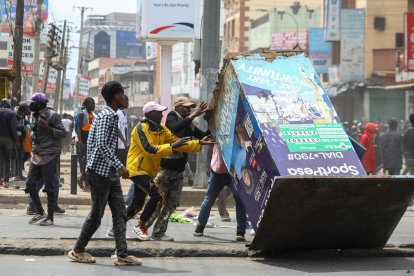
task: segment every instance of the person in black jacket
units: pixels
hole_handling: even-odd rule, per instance
[[[399,175],[402,167],[402,136],[397,132],[398,122],[396,119],[391,119],[388,124],[389,126],[389,130],[381,136],[381,152],[383,167],[388,173],[390,175]]]
[[[155,183],[159,186],[160,193],[163,197],[163,205],[154,225],[152,237],[155,240],[173,241],[174,239],[165,234],[167,229],[169,218],[174,211],[179,206],[180,198],[183,186],[183,176],[188,159],[188,154],[184,153],[174,152],[173,155],[161,160],[161,168],[155,179]],[[175,110],[169,112],[166,119],[166,127],[175,135],[180,138],[189,136],[199,140],[211,134],[210,131],[203,132],[193,124],[193,120],[204,113],[207,108],[207,104],[203,101],[197,108],[195,103],[193,103],[186,97],[178,97],[173,100],[173,106]],[[192,113],[191,108],[196,108]]]
[[[57,177],[57,161],[61,152],[61,139],[65,137],[66,133],[60,115],[47,106],[48,98],[42,93],[36,93],[31,97],[30,109],[33,113],[34,121],[35,119],[31,138],[33,146],[31,161],[26,183],[25,193],[29,193],[36,208],[37,214],[28,223],[33,224],[42,220],[38,225],[46,226],[53,225],[55,202],[54,184]],[[36,182],[39,178],[43,178],[45,189],[47,196],[48,215],[46,216],[39,198],[38,190],[36,188]]]
[[[410,175],[414,175],[414,113],[409,114],[409,120],[412,126],[403,132],[403,149],[405,162],[405,166],[403,171],[402,174],[405,175],[409,173]]]

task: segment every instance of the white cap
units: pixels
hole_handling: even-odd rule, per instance
[[[150,101],[145,104],[143,108],[143,113],[145,114],[155,110],[156,111],[164,111],[168,109],[167,107],[161,105],[157,102],[153,101]]]

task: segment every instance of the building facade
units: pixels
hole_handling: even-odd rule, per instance
[[[104,101],[100,94],[100,90],[105,83],[112,80],[117,80],[130,88],[125,91],[129,98],[129,104],[131,107],[142,107],[145,102],[154,98],[154,85],[155,77],[153,76],[155,69],[153,62],[155,57],[148,58],[148,55],[153,53],[152,45],[148,45],[148,50],[146,43],[136,38],[136,14],[118,13],[111,13],[107,15],[92,15],[88,17],[84,24],[84,28],[82,42],[83,46],[81,59],[84,75],[87,75],[90,79],[88,96],[93,97],[97,103],[98,107],[104,105]]]

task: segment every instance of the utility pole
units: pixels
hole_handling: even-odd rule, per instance
[[[16,77],[15,77],[12,89],[12,97],[15,97],[18,104],[21,100],[21,83],[22,79],[21,75],[22,53],[23,31],[24,4],[24,0],[16,0],[16,15],[15,28],[13,38],[13,67],[16,72]]]
[[[58,107],[60,98],[60,92],[61,84],[60,86],[61,80],[62,71],[64,68],[63,64],[64,62],[64,56],[65,42],[66,24],[66,20],[64,20],[63,28],[63,32],[62,37],[60,50],[59,57],[59,61],[58,65],[60,65],[56,68],[58,71],[58,73],[56,83],[56,89],[54,103],[54,110],[58,111]]]
[[[63,94],[65,81],[67,69],[67,65],[69,61],[69,44],[70,30],[68,26],[67,30],[66,43],[64,49],[63,68],[63,74],[61,82],[60,104],[60,114],[64,113],[63,112]]]
[[[58,41],[58,33],[57,33],[59,29],[53,23],[49,23],[50,27],[48,34],[48,37],[47,50],[45,54],[44,72],[42,86],[42,92],[46,94],[48,80],[49,72],[50,67],[52,62],[52,58],[58,56],[57,50],[59,42]]]
[[[201,69],[202,79],[200,93],[200,99],[208,103],[211,99],[214,87],[216,83],[219,70],[220,58],[220,42],[219,38],[220,30],[220,16],[221,0],[204,0],[203,12],[202,33]],[[208,181],[207,176],[210,166],[211,153],[212,151],[211,147],[202,147],[202,151],[197,156],[197,165],[194,186],[192,187],[206,187]],[[202,127],[207,128],[207,124],[204,120],[200,120]]]
[[[76,83],[76,89],[75,93],[76,93],[74,106],[77,108],[79,107],[79,95],[80,79],[82,75],[82,48],[83,50],[82,43],[83,30],[84,20],[84,14],[87,9],[93,9],[90,7],[73,7],[81,10],[81,22],[79,36],[80,34],[79,40],[79,44],[78,51],[79,49],[78,56],[77,70]]]
[[[33,68],[33,72],[32,83],[33,91],[36,92],[40,89],[38,87],[38,83],[40,64],[40,35],[42,27],[41,11],[41,7],[43,3],[43,0],[37,0],[37,8],[35,26],[35,31],[34,29],[35,35],[34,56]]]

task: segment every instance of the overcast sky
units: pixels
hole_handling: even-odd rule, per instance
[[[88,15],[94,14],[97,15],[104,15],[113,12],[118,12],[135,13],[137,9],[137,0],[117,0],[113,1],[103,0],[49,0],[49,17],[48,19],[49,23],[54,22],[58,25],[63,25],[63,20],[70,22],[72,26],[78,30],[80,25],[81,15],[80,9],[73,8],[75,7],[88,7],[92,8],[85,11],[85,20]],[[74,83],[74,79],[76,75],[76,66],[78,50],[77,48],[73,48],[71,52],[69,68],[75,68],[75,70],[68,70],[67,73],[69,78],[71,78],[71,82]],[[70,46],[78,46],[79,40],[79,36],[76,32],[72,32]]]

